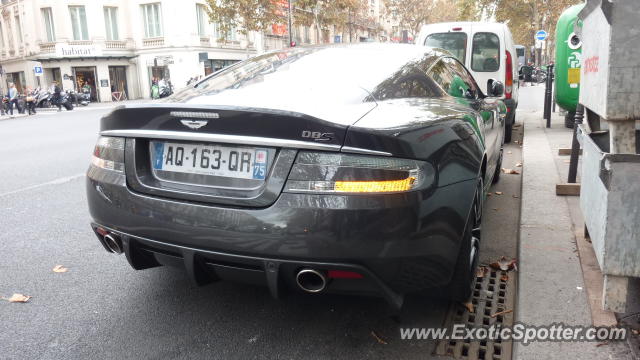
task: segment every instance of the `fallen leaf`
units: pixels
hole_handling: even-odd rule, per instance
[[[26,303],[32,296],[25,295],[17,293],[15,293],[8,299],[3,297],[1,298],[10,302],[16,303],[17,302],[22,303]]]
[[[518,140],[514,140],[514,142],[515,144],[519,144],[519,141]]]
[[[488,195],[486,196],[492,196],[492,193],[490,192],[486,194]]]
[[[509,278],[507,274],[503,275],[502,275],[500,279],[500,280],[504,282],[508,281]]]
[[[68,268],[67,268],[62,265],[57,265],[51,270],[54,272],[59,273],[63,273],[68,271]]]
[[[462,304],[469,312],[470,313],[474,313],[474,306],[471,302],[467,302]]]
[[[522,163],[519,162],[518,164],[517,162],[515,166],[518,167],[522,167]]]
[[[483,278],[488,271],[488,268],[484,267],[485,266],[481,266],[476,269],[476,277],[479,278]]]
[[[516,260],[514,259],[509,260],[507,259],[503,256],[501,259],[496,262],[490,264],[489,266],[497,270],[507,271],[510,270],[516,266]]]
[[[505,168],[501,168],[502,172],[506,174],[520,174],[520,172],[516,170],[512,169]]]
[[[500,209],[496,208],[493,208],[494,211],[498,211]]]
[[[522,125],[518,124],[514,124],[513,127],[514,128],[520,127]]]
[[[601,342],[603,343],[599,343],[595,346],[597,347],[599,347],[603,346],[608,345],[608,342]]]
[[[640,335],[640,332],[638,330],[634,329],[631,330],[633,334],[638,335]]]
[[[513,198],[519,198],[519,196],[517,195],[512,195]]]
[[[385,345],[389,344],[388,343],[380,337],[373,331],[371,331],[371,335],[376,339],[378,343]]]
[[[504,192],[496,191],[495,194],[498,195],[502,195],[503,193]]]
[[[500,315],[508,314],[513,312],[513,310],[509,309],[507,310],[506,310],[494,313],[495,314],[490,315],[492,319]]]

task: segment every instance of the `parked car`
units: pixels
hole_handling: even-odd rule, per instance
[[[444,49],[450,52],[460,60],[470,71],[484,92],[487,93],[489,80],[497,79],[505,84],[505,91],[502,98],[506,105],[508,110],[506,125],[505,142],[510,142],[518,101],[519,87],[518,64],[516,48],[510,31],[507,24],[482,22],[453,22],[431,24],[423,26],[419,34],[416,44],[430,46]]]
[[[327,292],[378,295],[401,307],[404,294],[429,290],[459,300],[468,299],[478,257],[483,199],[491,183],[497,181],[500,171],[506,109],[500,99],[504,84],[495,80],[486,96],[461,63],[443,52],[424,47],[395,44],[362,44],[290,49],[268,53],[237,63],[152,105],[129,104],[118,107],[102,118],[99,137],[87,175],[87,194],[93,229],[107,252],[124,253],[134,270],[166,265],[183,266],[196,283],[203,284],[220,279],[232,279],[267,285],[274,297],[287,290],[315,293]]]

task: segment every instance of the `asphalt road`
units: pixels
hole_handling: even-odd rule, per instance
[[[435,342],[422,340],[404,341],[399,339],[399,327],[439,327],[450,304],[443,300],[408,298],[399,319],[382,299],[338,296],[292,296],[278,301],[272,299],[265,288],[223,282],[201,287],[192,286],[180,269],[164,268],[136,271],[130,268],[124,257],[106,253],[90,229],[83,179],[97,135],[99,117],[108,110],[87,108],[76,111],[0,120],[0,295],[6,297],[19,293],[33,296],[27,304],[0,301],[0,359],[47,359],[266,358],[430,358]],[[493,195],[486,201],[481,260],[485,262],[502,256],[515,257],[520,205],[520,175],[503,175],[500,182],[491,190],[504,192],[501,196]],[[521,160],[520,145],[513,143],[505,147],[504,167],[512,167]],[[67,273],[53,273],[52,268],[59,264],[69,268]],[[372,335],[372,330],[389,344],[381,344]],[[513,139],[521,140],[520,126]]]

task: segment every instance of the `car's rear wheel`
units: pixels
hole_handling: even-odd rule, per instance
[[[503,148],[500,149],[499,158],[493,176],[492,180],[492,184],[494,184],[498,182],[500,178],[501,172],[501,167],[504,153]]]
[[[474,277],[475,275],[475,269],[478,263],[478,257],[481,232],[482,209],[484,196],[483,191],[483,182],[480,178],[477,188],[472,207],[466,227],[463,234],[462,241],[455,269],[449,287],[449,296],[451,300],[462,302],[466,302],[471,296]]]
[[[504,143],[510,143],[512,138],[512,134],[513,126],[515,123],[515,109],[511,120],[512,121],[507,121],[507,123],[505,126]]]

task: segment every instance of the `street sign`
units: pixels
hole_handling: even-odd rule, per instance
[[[547,36],[548,36],[547,32],[543,30],[540,30],[536,32],[535,37],[538,40],[542,41],[546,40]]]
[[[40,66],[34,66],[34,70],[35,76],[42,76],[43,72],[43,68]]]

